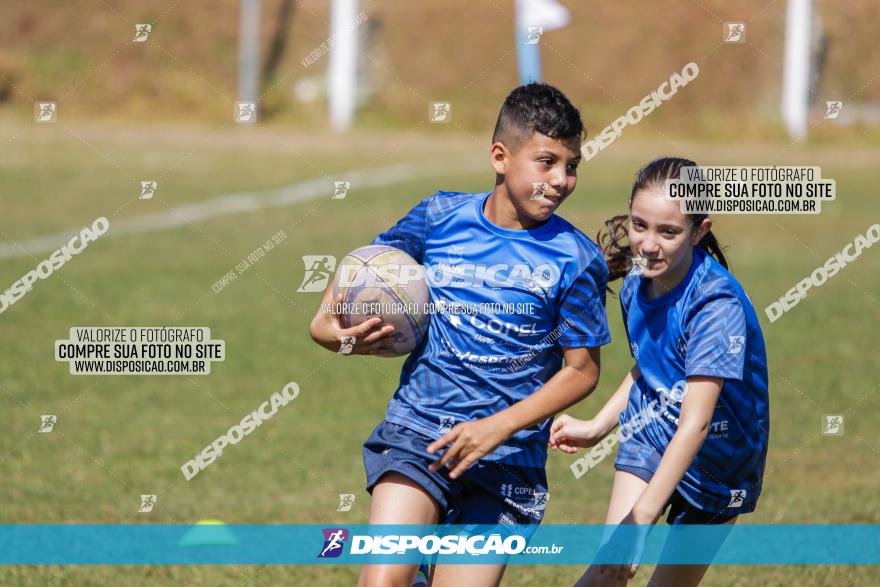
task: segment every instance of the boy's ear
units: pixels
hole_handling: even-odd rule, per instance
[[[490,160],[493,168],[496,174],[502,175],[506,174],[511,154],[505,145],[499,141],[492,144],[490,148]]]

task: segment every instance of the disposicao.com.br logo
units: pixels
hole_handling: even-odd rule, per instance
[[[346,542],[350,540],[349,555],[468,555],[472,556],[489,555],[514,555],[526,552],[527,544],[526,537],[519,535],[509,535],[503,536],[499,533],[485,534],[452,534],[448,535],[426,534],[381,534],[365,535],[359,534],[349,535],[348,531],[342,528],[324,528],[323,533],[323,545],[318,558],[334,558],[340,556],[344,550]]]

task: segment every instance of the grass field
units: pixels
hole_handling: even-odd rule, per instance
[[[236,92],[239,5],[231,0],[208,5],[170,0],[149,6],[138,0],[72,0],[63,3],[38,1],[6,3],[0,23],[0,105],[28,116],[36,99],[61,99],[62,117],[77,113],[93,119],[148,122],[169,120],[219,123],[228,121]],[[603,128],[673,72],[695,59],[701,67],[699,82],[652,114],[652,123],[695,135],[728,138],[784,136],[775,111],[780,98],[785,3],[766,0],[699,0],[674,7],[629,0],[611,3],[564,3],[572,13],[572,26],[548,32],[543,42],[545,80],[564,88],[582,109],[589,129]],[[404,129],[422,120],[429,101],[454,99],[453,125],[473,131],[496,117],[498,105],[516,81],[516,55],[512,41],[513,3],[505,0],[482,2],[451,0],[433,4],[363,0],[359,4],[366,15],[363,71],[368,97],[358,108],[358,126]],[[880,100],[880,88],[875,82],[880,51],[874,41],[880,8],[874,0],[849,0],[817,7],[828,48],[817,91],[817,100],[843,99],[849,105]],[[276,80],[268,82],[261,116],[322,132],[326,114],[324,101],[304,102],[296,97],[295,83],[323,79],[329,59],[305,68],[300,61],[329,37],[330,3],[325,0],[297,0]],[[748,45],[720,47],[723,21],[748,21]],[[262,1],[263,50],[278,24],[280,0]],[[132,44],[133,23],[153,23],[150,42]],[[852,139],[861,140],[870,133],[836,127]],[[86,26],[69,26],[89,14]]]
[[[216,517],[227,523],[364,523],[368,509],[360,445],[382,416],[403,360],[336,356],[311,343],[307,329],[319,295],[295,292],[303,277],[303,254],[342,254],[366,242],[408,210],[416,200],[439,189],[482,191],[492,188],[483,144],[471,138],[359,135],[349,141],[235,129],[166,133],[161,130],[57,126],[50,129],[2,127],[0,158],[0,242],[19,241],[85,226],[101,215],[111,219],[111,231],[0,315],[0,462],[2,523],[185,523]],[[762,318],[771,374],[771,444],[760,509],[741,523],[880,523],[877,430],[880,420],[877,354],[872,345],[880,315],[880,250],[870,250],[773,324],[760,311],[880,218],[876,189],[876,153],[832,148],[803,150],[783,144],[726,147],[671,143],[616,146],[582,168],[578,189],[561,213],[592,236],[605,218],[624,210],[633,172],[652,157],[673,152],[707,164],[811,164],[837,180],[837,199],[816,216],[729,216],[716,218],[717,234]],[[72,376],[53,356],[54,340],[66,337],[70,326],[204,325],[226,343],[227,358],[206,377]],[[356,567],[107,567],[0,567],[0,585],[351,585],[357,576]],[[188,226],[113,237],[113,222],[237,192],[270,189],[327,175],[327,195],[295,205],[220,216]],[[548,464],[552,497],[544,523],[597,523],[603,520],[610,488],[612,461],[576,481],[567,467],[572,457],[553,453]],[[713,567],[704,585],[877,585],[880,569],[865,567],[772,567]],[[300,383],[301,396],[190,482],[184,480],[179,466],[290,380]],[[584,418],[595,412],[621,379],[630,362],[616,298],[608,298],[614,342],[604,350],[600,389],[571,412]],[[570,585],[581,571],[574,567],[510,567],[505,585]],[[217,295],[210,286],[280,229],[289,238]],[[410,163],[413,178],[372,188],[358,187],[359,171]],[[10,286],[49,253],[0,260],[0,290]],[[821,435],[822,414],[844,414],[846,432],[841,438]],[[155,199],[137,201],[140,180],[159,179]],[[330,200],[332,178],[353,182],[345,200]],[[140,493],[159,496],[153,513],[137,514]],[[59,415],[53,433],[37,434],[41,414]],[[357,494],[351,512],[337,513],[338,493]]]

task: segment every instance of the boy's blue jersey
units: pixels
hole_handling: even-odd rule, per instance
[[[543,224],[532,230],[508,230],[492,224],[482,210],[489,193],[439,192],[421,202],[400,221],[372,242],[401,248],[425,266],[435,309],[425,341],[405,361],[398,388],[388,407],[385,419],[437,439],[457,424],[490,416],[533,394],[561,368],[562,347],[595,347],[611,342],[604,304],[608,270],[598,246],[564,219],[554,215]],[[550,419],[516,433],[485,459],[521,466],[544,467]]]
[[[632,387],[628,404],[620,419],[621,425],[641,413],[648,424],[635,433],[632,440],[649,446],[662,456],[678,426],[682,397],[688,377],[699,376],[723,378],[724,382],[706,440],[677,488],[696,508],[733,515],[753,511],[761,488],[769,435],[769,407],[766,350],[756,312],[742,287],[722,265],[701,249],[695,249],[693,261],[687,276],[672,290],[652,299],[645,295],[648,280],[633,272],[626,277],[620,292],[620,299],[631,350],[641,374]],[[669,404],[661,413],[661,394]]]

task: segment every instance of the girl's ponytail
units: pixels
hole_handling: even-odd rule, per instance
[[[703,249],[709,254],[715,257],[718,262],[726,269],[729,268],[727,260],[723,252],[722,248],[714,234],[709,230],[697,244],[696,246]],[[698,226],[699,224],[705,216],[701,216],[700,220],[696,221],[694,226]]]
[[[631,254],[628,239],[628,232],[627,223],[629,215],[618,215],[605,222],[607,232],[600,231],[597,235],[597,241],[605,256],[609,272],[608,282],[625,277],[630,268],[630,260]]]

